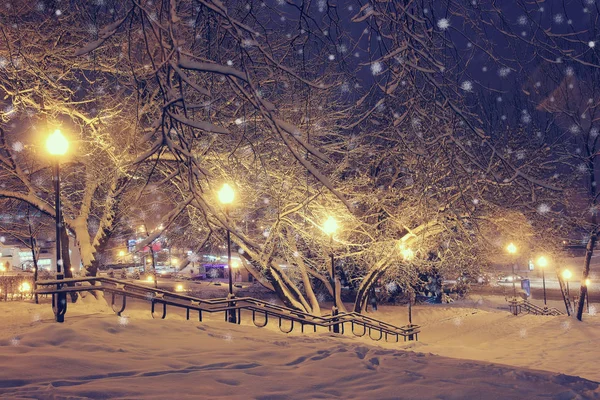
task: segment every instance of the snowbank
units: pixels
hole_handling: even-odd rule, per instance
[[[556,371],[565,365],[564,360],[578,357],[570,349],[585,342],[592,327],[579,329],[573,320],[569,330],[562,329],[566,318],[538,317],[515,317],[503,312],[484,311],[461,307],[417,307],[414,314],[424,325],[423,342],[378,345],[374,342],[349,336],[335,337],[328,333],[286,335],[270,329],[227,324],[216,317],[204,322],[183,321],[176,317],[165,320],[150,320],[147,311],[130,311],[129,317],[121,318],[111,314],[104,305],[70,305],[65,324],[53,323],[49,304],[37,306],[25,303],[0,303],[3,324],[0,328],[0,397],[9,399],[30,398],[144,398],[167,399],[205,398],[217,399],[338,398],[358,399],[362,398],[527,399],[539,397],[568,399],[575,398],[600,398],[600,389],[597,383],[582,378],[491,363],[489,357],[501,357],[497,360],[508,365],[513,353],[518,365],[530,363],[533,368],[544,368],[533,361],[546,357],[557,361]],[[400,307],[385,307],[372,316],[401,320],[404,310]],[[521,321],[531,332],[521,337],[506,351],[502,350],[520,324],[512,321]],[[428,354],[433,351],[442,354],[445,347],[459,356],[476,359],[479,351],[484,362],[470,361]],[[591,348],[588,343],[586,367],[594,367]],[[543,343],[551,334],[538,338],[546,330],[553,331],[555,336],[547,346]],[[529,351],[519,350],[517,343],[527,343]],[[551,346],[555,352],[543,355]],[[463,350],[473,348],[469,354]]]

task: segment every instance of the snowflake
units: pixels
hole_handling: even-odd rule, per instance
[[[200,256],[196,253],[192,253],[188,255],[187,259],[191,262],[198,262],[200,260]]]
[[[40,12],[44,11],[45,9],[45,4],[42,2],[38,2],[36,5],[36,10]]]
[[[449,28],[450,26],[449,20],[445,18],[443,18],[437,21],[437,27],[441,30],[445,30]]]
[[[585,163],[580,163],[577,168],[578,172],[583,173],[587,172],[588,169]]]
[[[232,337],[231,333],[225,333],[227,334],[223,335],[223,339],[227,341],[232,341],[233,339],[233,335]]]
[[[228,66],[232,66],[233,65],[233,61],[232,60],[228,60],[227,63]]]
[[[509,67],[503,67],[498,70],[498,75],[501,77],[506,77],[510,74],[511,70]]]
[[[550,212],[551,208],[547,204],[543,203],[539,205],[537,209],[537,212],[542,215],[547,213]]]
[[[482,72],[487,72],[488,70],[487,66],[483,66],[485,67],[482,67]]]
[[[236,120],[234,121],[236,125],[241,125],[245,122],[243,118],[236,118],[238,119],[234,119]]]
[[[348,83],[343,83],[340,88],[343,93],[348,93],[350,91],[350,87]]]
[[[129,323],[129,317],[124,315],[119,317],[119,324],[122,326],[127,326]]]
[[[2,69],[6,68],[7,64],[8,64],[8,60],[5,58],[1,56],[0,57],[0,69]]]
[[[567,330],[569,330],[571,328],[571,324],[570,321],[563,321],[561,325],[562,329]]]
[[[590,48],[594,48],[595,47],[595,43],[594,41],[590,41],[589,40],[588,45]]]
[[[532,119],[527,110],[523,110],[522,112],[521,121],[522,123],[526,124],[530,123]]]
[[[462,325],[463,321],[462,317],[455,317],[453,320],[454,325],[457,326],[457,327]]]
[[[476,198],[472,200],[472,202],[474,205],[478,205],[479,203],[479,199],[476,199]]]
[[[266,197],[263,199],[263,203],[265,204],[269,204],[270,203],[270,199]]]
[[[215,269],[211,269],[209,273],[209,277],[213,278],[213,279],[217,278],[219,274],[217,270]]]
[[[596,307],[592,305],[593,306],[589,306],[589,315],[596,315],[597,313],[597,309]]]
[[[564,16],[561,14],[556,14],[553,18],[555,23],[558,24],[562,24],[564,21]]]
[[[518,160],[522,160],[525,159],[526,155],[526,154],[525,150],[518,150],[516,155]]]
[[[416,130],[420,130],[422,126],[421,120],[419,118],[415,117],[411,119],[411,124],[412,128]]]
[[[381,72],[383,68],[381,62],[375,62],[371,64],[370,68],[373,75],[379,74]]]
[[[523,15],[518,18],[518,24],[523,26],[526,25],[527,25],[528,20],[526,16],[524,15]]]
[[[527,329],[525,328],[521,328],[519,332],[519,336],[522,338],[528,337],[527,336]]]
[[[466,91],[467,92],[471,92],[473,88],[473,84],[472,82],[467,80],[467,81],[462,82],[461,86],[460,86],[462,90]]]
[[[325,294],[321,293],[318,293],[317,296],[316,296],[319,303],[323,303],[326,299],[326,298]]]
[[[23,143],[19,141],[12,143],[12,150],[16,152],[20,152],[23,151],[24,147]]]
[[[6,241],[6,240],[5,236],[0,236],[0,242],[3,243]]]
[[[330,61],[334,61],[335,59],[335,55],[331,54],[329,55],[328,56],[328,60]]]
[[[600,133],[600,130],[597,128],[595,127],[590,130],[590,135],[593,139],[594,138]]]
[[[237,250],[238,254],[242,255],[246,252],[241,248],[237,248],[239,249]]]
[[[569,76],[573,76],[574,75],[574,71],[573,67],[570,67],[570,66],[565,69],[565,75]]]
[[[10,339],[10,344],[13,346],[18,346],[20,343],[20,338],[18,337],[12,337],[14,338]]]
[[[580,132],[580,127],[576,124],[574,124],[569,127],[569,131],[573,134],[576,134]]]
[[[35,323],[41,322],[41,318],[40,314],[35,314],[34,316],[33,314],[32,321]]]
[[[398,284],[395,282],[391,282],[386,285],[386,290],[390,293],[395,293],[399,288]]]
[[[59,9],[58,9],[55,11],[55,15],[58,16],[62,15],[62,11]]]

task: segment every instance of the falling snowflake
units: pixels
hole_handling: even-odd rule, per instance
[[[3,243],[7,240],[6,239],[4,236],[0,236],[0,242]]]
[[[20,152],[24,150],[24,146],[22,142],[18,141],[12,144],[12,150],[15,152]]]
[[[556,24],[562,24],[564,21],[564,16],[561,14],[558,14],[554,15],[553,19]]]
[[[200,256],[196,253],[190,253],[187,258],[189,262],[198,262],[200,260]]]
[[[58,16],[62,15],[62,11],[59,9],[58,9],[55,11],[55,15]]]
[[[583,173],[587,172],[588,169],[585,163],[580,163],[577,168],[578,172]]]
[[[537,211],[538,213],[543,215],[544,214],[548,213],[551,209],[547,204],[543,203],[538,206]]]
[[[462,82],[461,86],[460,86],[462,90],[467,92],[471,92],[473,88],[473,84],[472,82],[467,80],[467,81]]]
[[[33,314],[32,321],[35,323],[41,322],[41,316],[39,314],[35,314],[34,316]]]
[[[595,47],[595,43],[594,41],[590,41],[589,40],[588,45],[590,48],[594,48]]]
[[[573,67],[570,67],[570,66],[565,69],[565,75],[569,76],[573,76],[574,75],[574,71]]]
[[[8,60],[5,58],[0,56],[0,69],[2,69],[6,68],[7,64],[8,64]]]
[[[528,337],[527,336],[527,329],[525,328],[521,328],[519,332],[519,336],[522,338]]]
[[[399,287],[397,283],[395,282],[391,282],[387,284],[386,285],[386,290],[390,293],[395,293],[398,289]]]
[[[511,70],[509,67],[503,67],[498,70],[498,75],[501,77],[506,77],[510,74]]]
[[[521,160],[525,159],[526,155],[526,152],[523,150],[519,150],[516,155],[517,157],[517,159]]]
[[[527,110],[522,110],[521,122],[525,124],[526,124],[530,123],[532,119],[530,115]]]
[[[238,248],[237,252],[241,255],[245,253],[245,252],[242,248]]]
[[[209,277],[213,279],[217,278],[219,275],[218,271],[215,269],[211,269],[209,273]]]
[[[124,315],[119,317],[119,324],[122,326],[127,326],[129,323],[129,317]]]
[[[20,343],[20,338],[18,337],[12,337],[14,338],[10,339],[10,344],[13,346],[18,346]]]
[[[478,205],[479,203],[479,199],[473,199],[472,202],[474,205]]]
[[[228,60],[227,63],[228,66],[232,66],[233,65],[233,61],[232,60]]]
[[[600,130],[597,128],[595,127],[590,130],[590,136],[593,138],[597,137],[600,132]]]
[[[350,87],[348,83],[343,83],[340,88],[343,93],[348,93],[350,91]]]
[[[524,15],[523,15],[519,17],[517,21],[519,25],[523,25],[521,26],[527,25],[528,20],[526,16]]]
[[[335,59],[335,55],[331,54],[328,56],[328,58],[330,61],[334,61]]]
[[[269,204],[270,203],[270,199],[266,197],[263,199],[263,203],[265,204]]]
[[[437,21],[437,27],[441,30],[445,30],[449,28],[450,26],[449,20],[445,18],[443,18]]]
[[[595,315],[597,314],[597,310],[596,307],[592,305],[593,306],[589,306],[589,315]]]
[[[573,134],[576,134],[580,132],[580,127],[576,124],[574,124],[569,127],[569,131]]]
[[[371,64],[370,68],[373,75],[379,74],[382,70],[383,68],[381,62],[375,62]]]
[[[462,317],[455,317],[453,320],[453,324],[456,326],[461,326],[463,322],[463,321]]]
[[[569,330],[571,328],[571,324],[570,321],[563,321],[561,324],[561,328],[565,330]]]

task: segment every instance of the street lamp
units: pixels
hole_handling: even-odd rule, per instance
[[[323,231],[329,236],[330,240],[330,250],[331,268],[332,286],[333,298],[332,317],[338,314],[337,300],[336,293],[336,280],[334,263],[333,244],[333,236],[338,229],[338,225],[336,220],[330,215],[323,225]],[[339,333],[339,325],[336,323],[333,327],[333,333]]]
[[[569,280],[572,276],[572,274],[570,270],[568,269],[564,269],[562,273],[562,275],[566,283],[567,291],[567,297],[570,298],[569,284]]]
[[[223,204],[225,213],[228,220],[229,218],[229,208],[234,199],[235,196],[233,188],[228,184],[226,182],[218,193],[218,197],[221,204]],[[227,220],[227,246],[228,264],[229,286],[229,291],[228,298],[232,299],[235,297],[233,293],[232,265],[231,258],[231,245],[230,232],[229,225]],[[236,313],[234,309],[228,309],[228,322],[236,323]],[[236,305],[235,303],[231,301],[230,306]]]
[[[545,280],[545,268],[547,267],[548,263],[547,259],[543,256],[539,257],[537,263],[539,267],[540,267],[542,271],[543,283],[543,288],[544,302],[545,308],[547,305],[546,291]]]
[[[513,297],[516,298],[516,294],[515,277],[515,263],[513,258],[512,268],[512,272],[513,292]],[[516,254],[517,250],[517,247],[512,243],[510,243],[507,247],[507,249],[508,253],[512,255]]]
[[[60,157],[67,153],[69,145],[67,140],[58,128],[46,139],[46,147],[48,152],[52,155],[54,160],[53,165],[53,176],[55,195],[55,219],[56,241],[56,262],[57,280],[65,279],[62,269],[63,262],[61,248],[61,225],[62,217],[60,197]],[[64,316],[67,308],[66,293],[59,293],[53,297],[53,306],[57,322],[64,322]],[[63,284],[59,283],[56,288],[60,290]]]

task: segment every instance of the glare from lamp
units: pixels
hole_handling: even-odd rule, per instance
[[[563,269],[562,275],[565,280],[569,280],[572,276],[572,274],[570,270],[566,269],[564,271]]]
[[[234,198],[234,191],[232,187],[228,184],[226,182],[218,193],[218,197],[220,202],[225,205],[230,204],[233,202]]]
[[[69,146],[68,140],[66,138],[59,129],[56,129],[53,134],[48,137],[46,141],[46,147],[49,153],[56,156],[64,155],[67,151]]]
[[[538,259],[537,263],[539,267],[545,268],[548,265],[548,261],[544,256],[540,256]]]
[[[515,254],[517,251],[517,247],[512,243],[510,243],[507,247],[507,251],[511,254]]]
[[[331,215],[325,222],[323,226],[323,230],[327,235],[332,236],[337,231],[338,227],[337,221]]]

